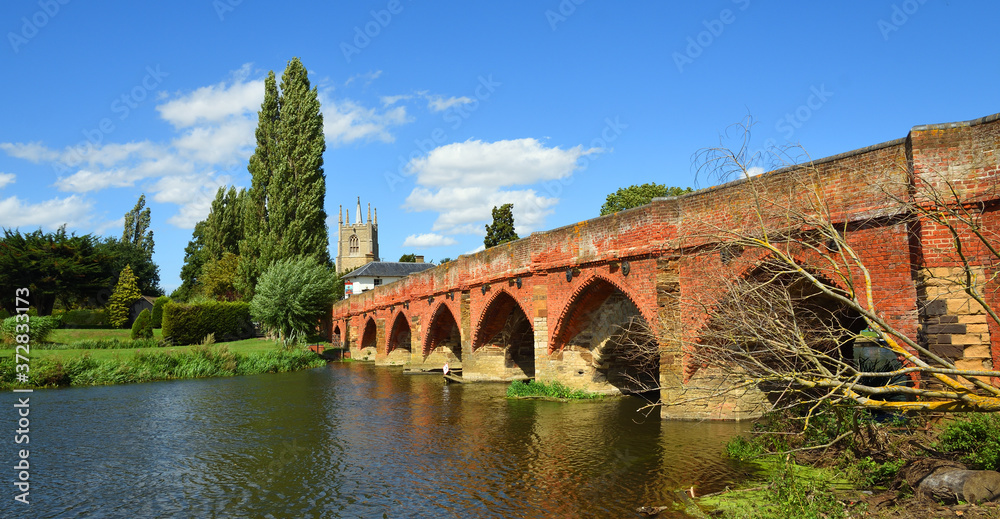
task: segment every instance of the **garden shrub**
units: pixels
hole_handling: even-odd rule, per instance
[[[26,331],[31,344],[36,343],[46,342],[52,331],[60,326],[60,321],[58,317],[44,316],[31,316],[26,319],[18,320],[17,315],[3,320],[2,324],[0,324],[0,336],[5,344],[11,345],[25,342],[22,340],[17,340],[19,335],[23,335]]]
[[[939,449],[946,451],[955,451],[964,453],[962,460],[976,467],[986,470],[1000,471],[1000,413],[970,413],[965,417],[949,422],[939,440]]]
[[[139,339],[149,339],[153,337],[152,319],[149,309],[144,309],[137,317],[131,328],[130,339],[134,340]]]
[[[62,326],[65,328],[83,329],[94,328],[109,328],[106,311],[102,309],[74,309],[64,313],[62,317]]]
[[[162,328],[162,322],[163,308],[165,304],[171,301],[169,297],[165,296],[160,296],[155,300],[152,312],[152,328]]]
[[[210,302],[194,304],[183,304],[172,302],[164,305],[162,326],[163,338],[179,345],[200,344],[208,334],[214,334],[215,340],[221,342],[245,339],[253,336],[253,327],[250,317],[249,304],[244,302]]]

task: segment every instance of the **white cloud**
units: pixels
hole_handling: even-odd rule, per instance
[[[228,85],[224,82],[199,88],[188,94],[156,106],[163,119],[169,122],[176,128],[184,128],[200,124],[217,124],[225,122],[233,117],[241,117],[249,113],[256,114],[260,107],[264,97],[264,79],[248,81],[240,77],[241,72],[237,72],[232,82]]]
[[[30,161],[35,163],[58,160],[59,155],[58,152],[51,150],[39,142],[34,142],[30,143],[0,143],[0,149],[4,150],[10,156]]]
[[[16,182],[16,175],[8,173],[0,173],[0,188],[2,188],[9,184]]]
[[[364,87],[370,85],[373,81],[381,76],[383,70],[378,70],[376,71],[370,71],[366,73],[360,73],[355,75],[351,77],[345,81],[344,86],[348,86],[354,81],[358,79],[365,79]]]
[[[413,247],[422,248],[454,245],[458,242],[452,238],[433,233],[425,233],[427,234],[412,235],[408,236],[403,243],[403,247]]]
[[[384,106],[390,106],[400,101],[404,100],[408,100],[414,97],[413,95],[404,94],[402,95],[384,96],[380,97],[380,100]]]
[[[440,213],[431,230],[447,234],[484,234],[484,225],[491,220],[492,207],[512,202],[516,229],[519,234],[526,234],[544,225],[545,216],[551,214],[558,198],[539,195],[534,189],[502,189],[514,186],[529,186],[543,182],[559,181],[567,178],[580,166],[576,163],[580,157],[601,151],[595,148],[585,150],[582,146],[566,149],[544,146],[534,138],[488,142],[474,140],[442,146],[433,150],[425,157],[412,160],[408,165],[409,171],[416,174],[417,185],[406,199],[403,207],[416,211],[434,211]]]
[[[436,112],[442,112],[453,106],[467,104],[474,102],[471,98],[465,96],[444,98],[443,96],[427,96],[428,102],[428,108]]]
[[[482,251],[485,250],[485,245],[480,245],[480,246],[470,251],[465,252],[464,254],[467,255],[474,254]]]
[[[222,125],[214,126],[202,126],[191,128],[182,136],[176,139],[172,143],[177,150],[194,161],[210,164],[218,164],[231,165],[245,160],[252,154],[256,141],[254,132],[256,127],[256,121],[245,117],[231,120]]]
[[[230,179],[225,176],[218,177],[196,174],[185,176],[163,177],[153,186],[154,193],[153,198],[156,202],[176,204],[180,206],[179,212],[169,218],[168,222],[178,227],[188,229],[193,228],[196,223],[206,218],[219,187],[227,185]]]
[[[746,178],[759,175],[765,172],[764,167],[754,166],[747,169],[744,173],[744,175]]]
[[[321,94],[321,101],[324,120],[324,131],[328,145],[334,145],[350,143],[361,139],[378,140],[385,142],[392,142],[396,139],[389,131],[390,127],[402,125],[411,121],[407,116],[405,107],[400,106],[380,112],[374,109],[364,107],[352,100],[343,100],[337,101]]]
[[[4,227],[43,227],[49,229],[55,229],[64,224],[71,224],[76,227],[86,225],[90,219],[90,212],[94,204],[77,195],[72,195],[65,198],[56,198],[35,204],[29,203],[15,196],[0,200],[0,221],[4,221]]]

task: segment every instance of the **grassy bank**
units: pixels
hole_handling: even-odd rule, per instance
[[[301,350],[280,350],[273,341],[262,339],[250,339],[207,346],[123,348],[92,348],[87,344],[118,342],[122,344],[142,344],[128,342],[128,330],[57,330],[66,333],[54,334],[52,340],[76,342],[56,342],[46,345],[48,349],[32,348],[30,359],[27,385],[16,382],[14,349],[0,350],[0,389],[19,387],[48,387],[117,384],[188,378],[242,375],[283,372],[321,366],[326,362],[310,352]]]
[[[580,390],[571,389],[558,382],[546,383],[532,380],[526,383],[521,381],[515,381],[511,383],[506,392],[508,398],[542,398],[565,399],[599,399],[605,397],[603,395]]]

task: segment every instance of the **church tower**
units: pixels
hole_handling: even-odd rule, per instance
[[[338,273],[357,268],[374,261],[379,261],[377,210],[373,222],[371,203],[368,204],[367,223],[362,220],[360,197],[358,197],[355,222],[351,224],[349,210],[346,214],[346,224],[344,220],[345,213],[341,205],[338,221],[339,232],[338,249],[336,260],[336,267]]]

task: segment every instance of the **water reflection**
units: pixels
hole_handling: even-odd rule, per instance
[[[639,400],[571,404],[505,400],[503,384],[443,386],[439,377],[403,375],[400,370],[347,362],[298,373],[44,391],[32,394],[32,517],[213,517],[630,517],[638,506],[668,504],[678,489],[696,486],[702,493],[717,490],[731,481],[732,472],[719,458],[723,443],[741,427],[730,423],[673,423],[636,414]],[[3,517],[23,514],[8,498],[0,508]],[[4,461],[13,464],[13,448],[7,448]]]

